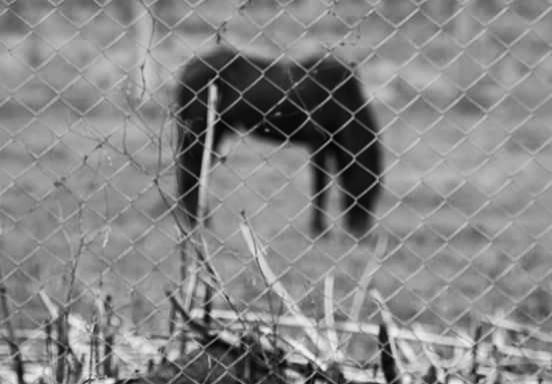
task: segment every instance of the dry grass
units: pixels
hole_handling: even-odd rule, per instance
[[[68,44],[22,88],[17,88],[32,71],[21,64],[29,45],[17,43],[17,36],[6,36],[5,45],[14,49],[0,51],[0,74],[9,81],[0,91],[6,102],[0,105],[0,216],[2,227],[0,249],[6,284],[20,314],[16,318],[20,326],[34,327],[45,317],[35,294],[44,286],[53,297],[62,298],[70,255],[67,239],[60,229],[65,228],[74,246],[82,239],[76,228],[79,199],[86,201],[83,216],[86,245],[78,267],[74,309],[90,316],[94,291],[113,292],[115,312],[149,330],[164,329],[166,314],[162,285],[179,280],[178,234],[152,180],[159,175],[165,193],[174,194],[171,134],[164,130],[161,158],[157,141],[164,123],[160,105],[166,105],[178,66],[213,34],[196,15],[178,25],[174,33],[152,51],[161,64],[158,74],[164,84],[144,110],[141,120],[127,116],[128,106],[122,96],[125,70],[131,66],[127,37],[109,48],[99,50],[94,44],[111,41],[119,30],[103,16],[98,19],[103,34],[96,34],[97,24],[84,27],[82,36]],[[529,321],[544,321],[549,311],[549,273],[552,263],[545,255],[552,244],[548,231],[550,199],[548,189],[550,154],[548,141],[552,135],[546,104],[531,114],[520,103],[535,106],[550,89],[538,82],[547,61],[510,92],[514,97],[499,99],[506,92],[490,80],[473,89],[461,103],[440,114],[430,105],[445,106],[458,95],[446,77],[433,81],[440,71],[421,56],[405,69],[398,66],[415,50],[403,36],[425,36],[432,33],[415,20],[404,25],[404,32],[377,49],[377,54],[360,67],[381,122],[386,164],[385,192],[378,208],[378,230],[389,233],[389,250],[372,281],[400,322],[425,321],[446,328],[458,321],[467,321],[469,312],[488,314],[501,307]],[[245,210],[265,243],[270,244],[269,261],[306,313],[321,317],[321,282],[329,270],[336,269],[336,312],[344,318],[353,290],[369,254],[371,243],[355,244],[340,227],[338,186],[331,193],[331,214],[336,219],[332,237],[314,242],[308,237],[310,176],[307,152],[294,146],[277,147],[245,137],[231,140],[227,163],[214,166],[209,199],[214,216],[209,245],[214,264],[225,282],[225,288],[242,308],[266,309],[266,290],[239,234],[239,211]],[[343,26],[331,15],[293,44],[303,29],[283,13],[281,20],[266,27],[268,37],[288,43],[291,54],[317,49],[320,41],[334,42],[343,36]],[[202,10],[217,23],[232,14],[223,35],[238,46],[253,45],[273,53],[278,45],[264,37],[248,42],[257,34],[251,20],[266,22],[273,11],[260,9],[248,16],[231,9],[206,8]],[[361,34],[351,34],[338,50],[348,58],[365,58],[390,30],[374,15],[362,25]],[[430,58],[453,57],[446,34],[421,51]],[[39,33],[60,44],[64,26],[43,24]],[[376,306],[368,300],[360,316],[367,321],[378,315]],[[476,75],[484,69],[469,59],[463,65]],[[293,13],[307,22],[313,9],[297,9]],[[539,57],[538,51],[527,48],[522,53],[526,60]],[[506,77],[505,66],[489,68],[491,74]],[[486,107],[501,103],[487,112],[476,108],[475,100]],[[43,46],[42,59],[50,57],[54,48]],[[529,69],[514,67],[514,76],[526,75]],[[455,68],[443,70],[449,78],[456,76]],[[74,65],[86,67],[81,78]],[[33,115],[20,101],[37,110]],[[49,102],[58,94],[62,97],[50,106]],[[410,106],[410,98],[424,96]],[[492,57],[492,48],[483,51]],[[80,79],[65,89],[74,78]]]
[[[440,158],[432,150],[454,146],[456,136],[443,134],[447,127],[443,122],[425,134],[421,142],[397,159],[387,153],[386,191],[378,209],[379,229],[390,234],[390,249],[372,283],[385,295],[391,295],[389,304],[402,320],[414,319],[442,323],[472,307],[488,314],[489,308],[518,306],[520,310],[541,302],[536,292],[517,304],[546,275],[550,262],[545,258],[546,232],[534,244],[533,239],[546,229],[548,200],[545,193],[532,197],[546,187],[546,155],[533,156],[505,145],[492,156],[476,155],[475,143],[466,143],[435,168]],[[62,292],[69,249],[59,228],[65,228],[77,243],[79,234],[75,231],[77,202],[72,193],[85,200],[85,233],[90,240],[78,271],[81,293],[102,283],[106,291],[115,293],[117,313],[132,313],[131,317],[143,318],[156,308],[162,293],[158,288],[169,280],[178,281],[177,233],[152,181],[157,168],[157,150],[134,123],[129,123],[126,146],[139,151],[133,157],[142,169],[129,162],[127,156],[70,133],[50,148],[42,125],[62,127],[65,123],[53,114],[16,135],[21,151],[14,142],[2,150],[3,193],[2,206],[4,267],[11,290],[22,303],[32,298],[39,286],[45,285],[51,291]],[[241,298],[243,306],[263,307],[262,284],[238,234],[239,211],[246,210],[264,241],[271,245],[270,261],[305,307],[320,310],[320,281],[328,270],[337,267],[338,299],[353,289],[371,244],[356,245],[340,228],[337,185],[331,195],[331,213],[336,219],[332,238],[312,242],[308,237],[309,189],[308,153],[296,147],[279,148],[249,139],[232,141],[227,162],[214,168],[209,199],[213,210],[211,246],[212,257],[233,296]],[[390,147],[406,144],[413,129],[424,125],[418,113],[403,116],[409,127],[393,124],[384,130],[383,142]],[[121,152],[121,119],[115,116],[86,118],[89,126],[116,131],[108,141]],[[163,147],[162,185],[169,194],[174,191],[170,145]],[[479,140],[500,142],[499,129],[482,125]],[[21,119],[3,120],[15,133],[23,125]],[[471,171],[484,160],[488,162],[483,168]],[[365,317],[374,309],[366,302]],[[34,162],[28,152],[42,155]],[[160,121],[151,121],[149,126],[159,126]],[[59,184],[62,179],[71,192]],[[90,299],[84,293],[82,303]],[[128,291],[136,291],[133,299]]]

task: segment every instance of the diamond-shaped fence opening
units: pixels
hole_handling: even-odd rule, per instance
[[[276,0],[272,1],[156,0],[126,2],[106,1],[3,1],[0,7],[0,382],[24,384],[99,382],[131,379],[140,383],[341,383],[534,382],[551,382],[552,339],[551,174],[552,9],[548,2],[462,0],[390,1]]]

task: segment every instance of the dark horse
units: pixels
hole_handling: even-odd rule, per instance
[[[270,59],[247,55],[225,48],[219,48],[191,60],[185,68],[177,88],[178,119],[177,178],[179,201],[192,225],[196,224],[198,211],[198,186],[206,129],[208,85],[212,82],[218,87],[217,111],[219,118],[214,128],[213,150],[216,154],[217,146],[225,135],[240,127],[258,137],[304,145],[312,154],[313,189],[315,210],[311,224],[312,231],[316,234],[325,232],[324,210],[329,180],[328,176],[329,160],[335,158],[343,194],[343,208],[348,229],[356,235],[362,236],[370,227],[374,206],[379,193],[382,167],[382,157],[376,119],[362,92],[362,86],[355,73],[348,65],[328,54],[315,56],[298,62],[284,59]]]

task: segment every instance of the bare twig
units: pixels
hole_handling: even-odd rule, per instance
[[[178,245],[180,257],[180,264],[179,268],[180,276],[180,280],[178,285],[180,297],[184,302],[184,307],[188,310],[192,310],[193,299],[195,296],[195,291],[197,283],[197,273],[192,273],[189,277],[187,271],[189,270],[194,271],[197,260],[194,258],[191,259],[192,266],[188,266],[188,260],[186,246],[187,239],[185,235],[181,230],[177,224],[176,229],[178,236]],[[189,281],[185,289],[182,288],[185,281]]]
[[[336,355],[339,347],[339,342],[336,330],[335,329],[335,324],[334,309],[333,302],[334,298],[333,294],[334,290],[334,282],[335,278],[333,273],[329,273],[324,280],[324,309],[325,321],[327,328],[327,337],[331,348],[331,352],[335,353]],[[335,361],[335,357],[333,360]]]
[[[497,347],[493,345],[491,353],[491,369],[489,374],[486,379],[486,384],[501,384],[502,380],[502,376],[501,372],[499,352]]]
[[[423,341],[423,335],[427,333],[422,325],[418,323],[412,325],[412,330],[414,334],[420,337],[420,344],[425,355],[435,369],[440,369],[445,371],[456,370],[460,370],[462,366],[466,366],[464,361],[466,357],[465,354],[456,347],[454,347],[454,355],[450,360],[444,361],[438,357],[429,344]]]
[[[173,335],[175,331],[176,319],[176,311],[174,307],[171,302],[171,304],[169,308],[169,314],[168,329],[168,333],[170,339]]]
[[[90,343],[94,346],[93,353],[91,360],[93,355],[94,365],[94,369],[97,377],[102,376],[101,367],[100,361],[101,361],[100,347],[101,339],[100,335],[101,331],[100,324],[101,319],[97,316],[95,316],[92,329],[92,343]]]
[[[210,84],[208,88],[208,99],[206,135],[202,156],[199,184],[199,188],[198,207],[199,205],[198,218],[199,225],[201,232],[201,240],[205,253],[208,254],[208,247],[204,237],[202,236],[208,214],[207,209],[207,196],[209,176],[211,165],[212,150],[215,124],[217,116],[216,107],[218,95],[218,91],[216,85]],[[204,298],[204,323],[209,324],[211,320],[212,295],[212,288],[208,282],[204,284],[205,289]]]
[[[68,322],[66,321],[67,317],[66,313],[62,311],[62,314],[56,319],[57,331],[57,342],[56,340],[57,350],[56,362],[55,377],[56,383],[63,384],[66,376],[66,362],[68,351],[68,334],[67,326]]]
[[[180,222],[178,217],[168,202],[162,191],[158,182],[163,169],[163,142],[164,132],[170,118],[174,116],[170,108],[165,110],[164,117],[161,127],[161,131],[157,137],[157,169],[155,177],[155,183],[162,198],[166,205],[166,207],[171,213],[175,222],[175,227],[178,239],[178,246],[180,258],[179,272],[180,276],[180,280],[178,286],[179,294],[184,303],[184,308],[190,311],[193,300],[195,287],[197,283],[197,274],[193,274],[187,278],[187,271],[195,268],[188,266],[188,256],[186,247],[189,235]],[[176,324],[171,322],[169,325],[171,335]],[[176,315],[173,307],[171,307],[170,320]],[[183,285],[186,280],[189,281],[188,288],[183,289]],[[173,151],[173,160],[177,157],[176,151]],[[184,341],[181,346],[183,352],[185,348]],[[192,262],[195,263],[196,259],[192,258]]]
[[[103,326],[104,322],[105,308],[104,303],[101,298],[102,296],[101,291],[95,294],[95,312],[92,318],[91,347],[93,347],[91,351],[90,357],[90,361],[95,363],[93,367],[96,373],[97,378],[98,377],[102,376],[101,353],[101,344],[104,339]]]
[[[138,3],[146,10],[148,17],[140,17],[136,23],[138,44],[136,48],[141,48],[143,52],[138,55],[137,59],[140,60],[139,70],[140,80],[140,88],[135,87],[135,91],[140,90],[140,94],[134,94],[138,102],[143,102],[145,97],[148,85],[147,83],[152,77],[148,76],[154,72],[148,67],[148,62],[152,61],[147,59],[151,54],[151,49],[155,33],[156,19],[152,11],[146,2],[142,0],[139,0],[135,6],[136,17],[139,13],[140,15]],[[145,22],[148,22],[147,29],[143,26]]]
[[[216,85],[210,84],[208,88],[207,115],[206,137],[205,137],[200,174],[199,185],[199,191],[198,204],[199,208],[198,217],[198,221],[201,228],[204,228],[207,211],[207,195],[210,167],[211,169],[211,162],[214,133],[217,116],[216,106],[218,97],[218,91]]]
[[[66,293],[65,301],[60,311],[57,311],[56,325],[57,325],[57,353],[56,362],[55,379],[58,384],[62,384],[72,373],[71,368],[68,364],[68,357],[71,356],[78,366],[79,359],[74,355],[70,347],[68,335],[69,331],[69,316],[70,316],[77,271],[82,253],[86,245],[86,239],[83,230],[83,215],[84,203],[65,182],[58,185],[62,187],[78,200],[78,225],[79,241],[77,249],[73,251],[71,240],[65,228],[61,228],[69,248],[70,258],[69,282]],[[48,309],[51,315],[56,314],[46,293],[41,290],[41,299]],[[60,217],[62,220],[64,216],[60,205]]]
[[[203,303],[204,311],[204,317],[203,319],[206,325],[210,324],[212,318],[211,316],[213,296],[213,288],[210,283],[210,281],[216,282],[219,280],[212,278],[215,274],[214,270],[210,264],[206,265],[214,271],[208,275],[210,277],[209,281],[203,281],[204,291]],[[200,236],[203,244],[203,248],[208,256],[208,247],[205,239],[201,234]],[[204,260],[208,260],[207,256],[203,256]]]
[[[171,304],[180,315],[185,322],[194,330],[199,333],[203,337],[208,338],[209,336],[207,331],[205,327],[196,322],[190,315],[178,300],[175,296],[174,293],[169,290],[165,290],[165,294],[169,300]]]
[[[180,254],[180,294],[184,301],[185,308],[191,310],[197,284],[197,274],[195,273],[188,277],[187,270],[188,270],[187,261],[187,254],[185,248],[185,243],[181,241],[179,242]],[[188,280],[187,288],[183,292],[181,288],[182,284],[187,278]],[[189,269],[194,270],[195,259],[191,259],[193,264]]]
[[[48,320],[48,321],[45,322],[45,346],[47,358],[47,362],[50,366],[54,366],[52,351],[52,322]]]
[[[396,328],[394,324],[393,318],[391,312],[380,294],[377,290],[374,289],[369,292],[371,296],[378,306],[381,314],[382,320],[386,327],[386,333],[389,339],[389,347],[392,351],[395,360],[394,364],[395,364],[400,374],[406,371],[398,358],[399,357],[397,352],[395,343],[393,337],[387,332]],[[404,348],[408,351],[407,353],[411,354],[409,348]]]
[[[250,226],[245,216],[242,212],[243,220],[240,226],[241,232],[250,252],[254,257],[263,276],[269,287],[280,296],[284,303],[292,314],[297,318],[300,323],[305,324],[304,330],[306,334],[319,351],[326,353],[331,350],[329,343],[316,329],[315,324],[307,317],[306,317],[287,291],[283,286],[269,266],[266,260],[266,248],[263,246]],[[337,358],[339,356],[336,350]]]
[[[70,255],[71,259],[71,266],[69,274],[69,284],[67,289],[65,302],[63,312],[69,313],[72,302],[72,298],[75,284],[76,280],[76,274],[79,264],[82,253],[86,244],[85,236],[83,232],[83,217],[84,201],[81,201],[70,189],[70,193],[71,193],[79,200],[78,217],[78,223],[79,243],[77,249],[75,253]]]
[[[378,237],[373,255],[370,255],[368,261],[359,281],[357,286],[355,288],[356,292],[353,298],[351,309],[351,314],[350,318],[352,322],[358,322],[362,306],[365,300],[365,298],[371,278],[378,269],[381,260],[387,250],[388,238],[386,234],[382,232]]]
[[[221,280],[209,260],[207,246],[204,238],[200,235],[199,241],[194,241],[193,237],[197,235],[196,231],[188,231],[188,225],[183,224],[176,211],[170,208],[170,211],[180,235],[181,265],[180,269],[181,273],[181,281],[185,281],[186,273],[187,256],[185,250],[185,245],[190,244],[199,261],[206,270],[208,278],[214,286],[222,287]],[[207,186],[208,167],[205,171],[206,165],[209,165],[211,155],[212,139],[210,144],[206,142],[203,155],[206,156],[207,161],[203,163],[202,173],[200,176],[202,187],[200,187],[200,194],[203,193],[202,201],[201,205],[205,206],[205,197]],[[213,84],[209,90],[209,96],[212,107],[208,109],[208,115],[210,130],[212,132],[216,117],[216,88]],[[212,303],[212,293],[213,287],[206,283],[204,301],[208,310],[205,311],[206,321],[209,321],[210,307]],[[169,200],[165,195],[159,183],[159,178],[157,174],[153,181],[163,201],[168,208],[172,207]],[[220,291],[227,304],[235,311],[235,307],[227,294],[221,289]],[[203,215],[204,209],[200,209],[198,220],[202,228],[205,220]],[[190,299],[185,302],[190,303],[194,300]],[[161,151],[161,144],[158,149]]]
[[[478,324],[475,328],[472,347],[471,352],[472,362],[470,372],[471,377],[475,384],[477,384],[478,378],[478,370],[479,366],[478,359],[478,352],[479,344],[482,338],[482,325]]]
[[[104,306],[105,316],[104,341],[104,358],[103,365],[104,375],[111,378],[114,377],[113,372],[113,349],[115,336],[115,332],[113,324],[113,314],[114,316],[113,308],[112,295],[106,295]]]
[[[191,261],[191,265],[189,268],[190,271],[195,272],[190,274],[188,278],[188,282],[186,290],[186,295],[184,299],[184,305],[187,310],[192,310],[193,301],[198,287],[198,280],[197,261],[194,257]],[[184,266],[185,270],[186,268],[185,264]],[[186,273],[183,274],[186,275]]]
[[[552,343],[552,336],[549,335],[543,332],[537,327],[532,327],[521,324],[507,319],[505,314],[500,312],[492,316],[481,316],[479,320],[484,323],[487,323],[495,327],[517,332],[546,343]]]
[[[92,329],[90,333],[89,371],[89,379],[92,379],[92,376],[95,371],[96,377],[100,377],[101,373],[99,369],[99,363],[100,359],[99,352],[99,329],[98,322],[97,318],[95,318],[92,325]]]
[[[42,303],[45,307],[50,315],[50,319],[51,321],[55,321],[59,316],[59,311],[57,307],[52,301],[43,289],[41,289],[38,293],[39,298],[40,298]]]
[[[59,310],[49,297],[44,290],[40,290],[39,296],[43,304],[47,309],[51,318],[46,324],[46,349],[49,363],[55,367],[55,373],[56,381],[68,379],[69,376],[80,379],[83,366],[82,357],[77,357],[69,344],[69,329],[72,324],[77,324],[76,319],[67,311]],[[57,347],[56,357],[54,360],[52,349],[53,340],[52,335],[52,325],[56,324],[56,338],[55,343]],[[73,366],[68,365],[70,356]]]
[[[2,281],[3,275],[0,270],[0,297],[2,312],[2,317],[3,317],[7,332],[7,337],[3,337],[8,343],[12,360],[12,366],[17,378],[17,384],[25,384],[24,373],[24,365],[21,352],[15,334],[12,322],[10,310],[7,295],[7,289]]]
[[[380,326],[380,330],[378,336],[378,345],[380,349],[381,368],[387,383],[390,384],[401,384],[401,371],[398,367],[396,363],[396,356],[394,353],[392,346],[392,340],[390,339],[388,329],[386,324],[382,323]]]
[[[493,330],[491,337],[492,339],[492,344],[498,348],[500,350],[506,347],[507,345],[506,339],[507,339],[506,331],[504,328],[500,327],[495,327]]]
[[[487,377],[487,384],[500,384],[502,381],[501,364],[501,354],[504,355],[504,353],[500,350],[506,348],[506,332],[504,328],[496,327],[493,331],[491,336],[492,338],[492,347],[490,355],[491,367],[490,365],[491,370],[489,375]],[[497,318],[504,317],[504,313],[500,311],[494,316]]]
[[[193,234],[186,230],[186,226],[182,222],[177,213],[173,209],[170,212],[178,229],[183,235],[184,238],[183,243],[190,244],[192,248],[199,260],[205,267],[209,277],[218,287],[222,287],[222,281],[209,261],[205,256],[195,240],[194,242],[192,238]],[[158,191],[164,203],[167,207],[171,207],[169,201],[159,184],[159,180],[154,178],[154,185],[156,185]],[[228,306],[237,314],[238,312],[235,306],[230,298],[222,288],[219,291],[225,300]]]

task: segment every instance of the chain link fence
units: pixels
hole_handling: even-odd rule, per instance
[[[192,347],[183,342],[190,321],[177,320],[178,301],[200,318],[207,301],[216,326],[236,330],[253,315],[262,335],[268,332],[259,322],[323,355],[350,370],[385,365],[378,362],[377,324],[386,324],[397,347],[402,381],[435,382],[420,374],[432,363],[441,379],[454,370],[442,361],[471,364],[473,374],[501,376],[496,382],[546,380],[552,351],[547,334],[551,327],[551,173],[552,7],[549,1],[466,0],[344,1],[321,0],[271,1],[160,0],[119,2],[95,1],[3,1],[0,10],[0,284],[2,294],[0,356],[0,382],[16,382],[18,365],[24,365],[24,382],[78,382],[84,377],[129,377],[134,371],[146,372],[148,358],[173,360]],[[278,143],[262,140],[242,130],[224,140],[210,172],[207,193],[210,223],[191,238],[181,224],[175,176],[176,141],[175,94],[186,64],[221,45],[251,55],[294,63],[316,54],[334,57],[358,80],[378,122],[377,142],[382,151],[381,192],[373,211],[374,226],[361,242],[347,228],[338,161],[330,166],[326,236],[312,236],[312,153],[289,138]],[[221,370],[236,376],[234,360],[224,356],[213,366],[199,357],[193,370],[206,364],[216,377],[192,376],[182,380],[215,383]],[[305,322],[311,322],[329,344],[304,341]],[[261,381],[257,375],[220,380]],[[386,373],[369,378],[374,381],[390,380]],[[289,382],[278,374],[266,380]],[[74,372],[82,355],[80,374]],[[259,268],[268,263],[270,273]],[[55,328],[62,317],[66,325]],[[458,373],[456,380],[469,381]]]

